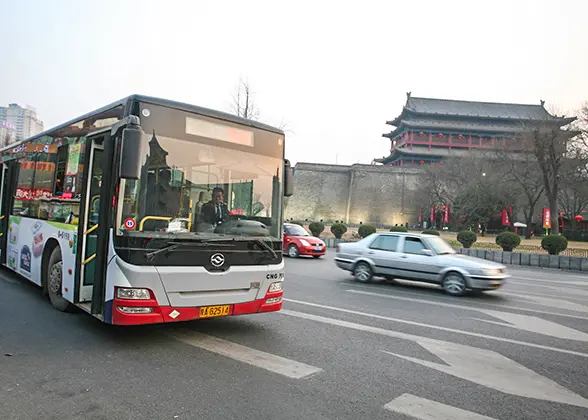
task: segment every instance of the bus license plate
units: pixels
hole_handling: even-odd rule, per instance
[[[200,307],[200,318],[205,318],[214,317],[225,316],[229,315],[230,309],[230,305],[223,305],[219,306]]]

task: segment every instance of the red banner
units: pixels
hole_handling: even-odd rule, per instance
[[[444,224],[448,224],[450,220],[450,211],[449,204],[448,204],[444,206],[446,207],[445,208],[443,222]]]
[[[502,224],[503,226],[507,226],[510,225],[509,215],[506,209],[505,208],[502,212]]]
[[[543,228],[549,229],[550,227],[551,229],[551,216],[550,209],[548,208],[543,208]]]
[[[435,223],[435,208],[436,207],[432,206],[431,207],[430,222],[433,223]]]

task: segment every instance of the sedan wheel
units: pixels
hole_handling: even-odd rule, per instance
[[[443,280],[442,285],[445,292],[451,295],[456,296],[461,296],[465,294],[467,290],[467,286],[464,277],[460,273],[456,272],[451,272],[446,274]]]
[[[293,244],[291,244],[288,248],[288,256],[292,258],[296,258],[299,256],[299,252],[297,246]]]
[[[355,267],[354,272],[354,276],[357,281],[362,282],[364,283],[369,282],[372,280],[372,270],[368,263],[363,262],[359,262]]]

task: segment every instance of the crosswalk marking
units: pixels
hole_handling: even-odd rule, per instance
[[[384,408],[395,413],[404,414],[422,420],[496,420],[496,419],[458,408],[416,396],[411,394],[405,393],[385,405]]]
[[[185,330],[169,334],[174,338],[186,344],[212,352],[245,363],[294,379],[299,379],[304,378],[322,371],[322,369],[306,364],[251,348],[245,346],[193,331]]]

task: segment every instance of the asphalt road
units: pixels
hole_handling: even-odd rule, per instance
[[[322,259],[287,260],[286,301],[282,312],[170,325],[127,329],[104,325],[84,313],[64,314],[53,310],[36,288],[3,270],[0,274],[0,419],[300,419],[402,419],[445,420],[588,419],[588,276],[577,273],[512,268],[513,279],[501,291],[461,298],[450,298],[437,289],[403,283],[358,284],[334,266],[331,255]]]

